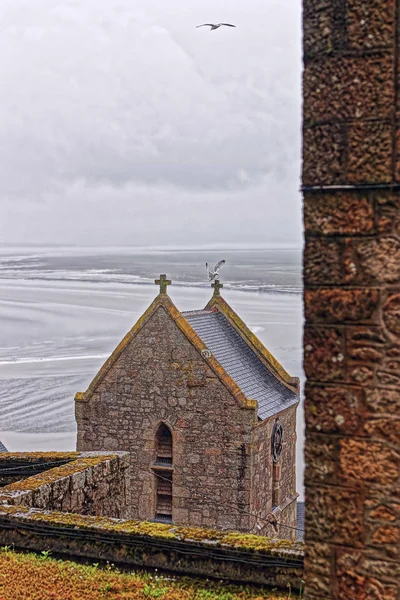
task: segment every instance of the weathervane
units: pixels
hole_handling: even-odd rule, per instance
[[[206,263],[206,271],[209,281],[213,282],[211,287],[215,288],[214,289],[214,296],[220,296],[220,289],[224,286],[219,280],[220,276],[219,272],[222,267],[225,264],[226,260],[220,260],[214,267],[212,271],[208,267],[208,263]]]

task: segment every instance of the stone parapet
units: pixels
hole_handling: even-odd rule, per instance
[[[128,506],[126,485],[129,468],[129,454],[122,452],[107,454],[98,452],[66,453],[22,453],[8,454],[2,457],[0,470],[6,474],[11,472],[18,473],[22,468],[25,478],[0,488],[0,505],[9,505],[91,515],[103,515],[120,518],[126,516]],[[38,474],[26,477],[30,469],[34,471],[38,468],[42,469]],[[59,466],[51,468],[56,462],[66,461]]]
[[[266,585],[276,588],[298,590],[302,587],[303,564],[303,544],[235,532],[223,533],[207,529],[178,527],[153,523],[121,520],[42,511],[12,506],[0,506],[0,545],[13,545],[17,548],[51,552],[77,559],[88,559],[108,561],[119,565],[155,568],[180,573],[240,582],[249,582]]]

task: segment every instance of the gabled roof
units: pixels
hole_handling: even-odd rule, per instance
[[[267,367],[259,358],[247,342],[230,323],[224,315],[218,311],[205,310],[192,313],[182,313],[183,315],[225,370],[240,388],[246,397],[257,400],[258,406],[258,416],[263,420],[297,403],[298,398],[295,392],[284,385]]]
[[[0,442],[0,452],[8,452],[7,448],[3,445],[1,441]]]
[[[142,316],[124,338],[104,364],[85,392],[76,394],[75,398],[76,402],[87,402],[108,372],[132,340],[160,306],[168,313],[185,336],[196,348],[200,353],[206,349],[211,352],[211,356],[201,356],[235,398],[242,408],[256,410],[258,405],[258,417],[264,419],[280,412],[298,403],[298,389],[299,379],[291,377],[231,308],[219,295],[215,295],[204,310],[180,313],[166,293],[160,293]]]

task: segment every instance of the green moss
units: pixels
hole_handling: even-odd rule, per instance
[[[31,553],[27,554],[15,552],[8,548],[2,548],[0,552],[0,600],[31,600],[35,598],[42,600],[62,599],[91,600],[129,600],[144,600],[154,598],[166,600],[260,600],[264,599],[277,600],[295,600],[296,596],[293,592],[289,595],[265,588],[235,585],[210,581],[143,571],[122,572],[108,564],[103,568],[96,564],[90,565],[78,564],[72,561],[56,560],[45,551],[38,555]]]
[[[19,452],[18,453],[8,452],[1,456],[1,463],[4,464],[8,462],[13,463],[16,461],[27,462],[33,462],[33,463],[41,461],[48,462],[63,460],[69,461],[78,458],[81,454],[78,452],[58,452],[29,452],[25,453]]]
[[[262,536],[232,532],[227,533],[203,528],[183,527],[174,526],[167,524],[127,520],[122,521],[105,517],[88,516],[69,513],[34,511],[29,511],[29,519],[40,522],[51,523],[58,526],[101,530],[103,531],[125,533],[136,536],[148,536],[161,539],[167,539],[193,542],[212,541],[218,546],[226,546],[264,553],[288,550],[292,550],[302,553],[304,547],[302,543],[289,540],[273,539]],[[0,506],[0,513],[5,512],[10,515],[17,515],[21,510],[19,506],[12,507]],[[27,514],[25,508],[23,512]]]
[[[20,480],[2,488],[2,496],[5,492],[26,491],[31,491],[40,488],[42,485],[52,483],[58,480],[72,475],[76,473],[85,471],[87,468],[96,466],[106,461],[117,457],[117,455],[109,454],[111,455],[102,455],[94,457],[83,457],[76,460],[71,460],[67,463],[55,468],[50,469],[26,479]],[[75,457],[80,455],[75,453]]]

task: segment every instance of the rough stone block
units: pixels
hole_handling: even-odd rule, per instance
[[[347,146],[348,157],[346,182],[354,184],[371,183],[380,183],[389,182],[393,179],[392,168],[393,146],[393,137],[392,126],[389,124],[377,122],[379,123],[364,123],[354,124],[349,127],[347,134]]]
[[[356,243],[356,250],[366,283],[374,282],[381,283],[391,283],[398,282],[400,278],[400,241],[394,237],[384,236],[377,239],[370,239]]]
[[[304,106],[303,116],[306,123],[334,120],[365,119],[387,119],[393,114],[395,93],[392,75],[394,61],[392,52],[378,55],[360,57],[356,56],[345,57],[341,56],[319,59],[306,63],[303,82]]]
[[[324,597],[331,598],[331,572],[333,560],[333,548],[327,544],[320,543],[308,540],[305,549],[305,557],[304,562],[305,572],[307,573],[306,590],[308,597],[314,597],[319,598]]]
[[[390,295],[382,309],[383,315],[383,320],[387,330],[392,334],[395,338],[400,339],[400,293],[393,294],[395,295]]]
[[[307,505],[306,530],[306,544],[309,540],[343,545],[356,548],[364,545],[364,526],[362,506],[363,502],[362,496],[359,491],[331,486],[309,485],[307,489],[306,501]]]
[[[367,407],[372,413],[379,414],[386,414],[390,419],[393,415],[400,414],[400,391],[396,391],[384,389],[369,389],[371,390],[366,390],[365,399]]]
[[[351,256],[351,248],[348,248],[345,241],[320,238],[315,238],[307,240],[304,252],[304,281],[307,286],[316,286],[337,285],[339,286],[351,281],[356,276],[357,272],[356,266]]]
[[[314,436],[308,433],[307,440],[307,444],[305,448],[305,462],[306,468],[305,477],[305,481],[307,485],[311,483],[320,484],[331,484],[336,483],[338,466],[336,458],[336,450],[337,444],[335,440],[327,436]]]
[[[345,30],[344,26],[345,14],[345,3],[341,0],[303,0],[303,7],[304,52],[306,56],[321,53],[329,53],[335,50],[343,49],[345,45]]]
[[[344,335],[343,331],[335,328],[313,327],[306,327],[304,333],[304,369],[308,379],[316,381],[339,381],[345,379],[344,344]]]
[[[311,323],[336,323],[377,321],[377,310],[379,299],[379,291],[375,289],[360,289],[354,290],[332,289],[319,289],[317,290],[305,290],[304,300],[305,304],[305,316],[307,321]]]
[[[354,369],[356,361],[360,364],[356,365],[370,369],[379,364],[383,361],[385,355],[386,343],[384,332],[379,327],[357,326],[351,326],[346,329],[346,353],[348,358],[352,361],[349,366]],[[364,379],[361,383],[365,383]]]
[[[308,430],[324,433],[336,433],[338,432],[350,435],[354,434],[359,428],[362,421],[361,410],[362,405],[363,391],[358,388],[347,386],[326,386],[326,387],[306,385],[305,393],[306,397],[305,402],[305,411]]]
[[[346,439],[340,440],[340,449],[339,458],[342,481],[361,482],[377,484],[386,487],[390,487],[396,482],[400,475],[400,454],[389,447],[379,442],[372,442],[369,440]]]
[[[339,183],[343,177],[345,144],[344,139],[344,129],[342,125],[338,124],[306,127],[303,133],[303,145],[304,149],[303,158],[303,185],[307,186],[320,185],[325,185]]]
[[[361,572],[362,552],[353,552],[346,550],[337,550],[336,567],[336,574],[338,578],[338,600],[389,600],[389,598],[396,598],[391,595],[394,588],[391,586],[386,586],[376,579]]]
[[[392,192],[381,192],[376,194],[375,199],[375,213],[376,227],[378,232],[384,234],[391,234],[399,236],[400,234],[400,194]]]
[[[369,574],[380,581],[389,583],[392,582],[397,585],[400,580],[400,561],[388,561],[376,559],[374,555],[374,550],[364,557],[361,562],[361,567],[364,572]],[[398,591],[400,591],[398,587]]]
[[[400,448],[400,417],[391,416],[391,418],[379,419],[374,419],[370,420],[365,423],[365,432],[373,439],[378,440],[392,444],[396,448]]]
[[[339,235],[348,234],[353,236],[356,235],[368,234],[374,231],[374,213],[372,203],[368,197],[364,195],[349,193],[313,193],[305,194],[304,209],[304,223],[306,235]]]
[[[347,0],[347,12],[346,19],[347,25],[348,47],[356,49],[368,49],[388,47],[393,50],[393,42],[395,35],[395,0],[370,0],[363,2],[356,0]]]

